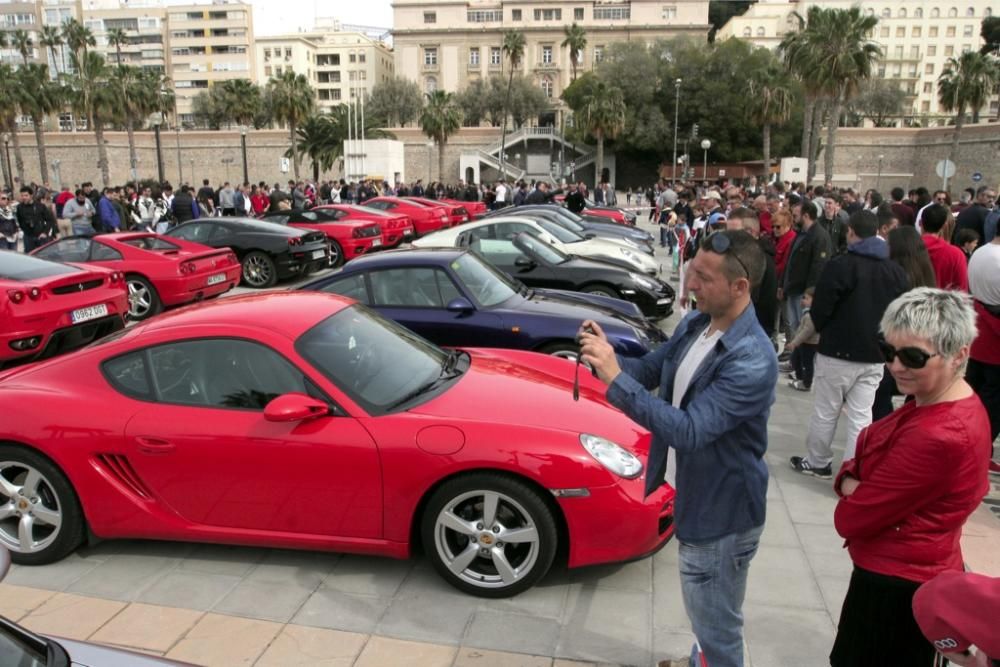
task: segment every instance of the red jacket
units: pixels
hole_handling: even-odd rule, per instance
[[[968,261],[961,249],[934,235],[923,233],[922,238],[927,249],[935,274],[937,286],[942,289],[948,289],[969,292],[967,267]]]
[[[862,482],[851,496],[842,496],[835,511],[834,520],[838,533],[844,537],[853,562],[865,570],[923,583],[944,571],[964,569],[959,539],[966,519],[974,511],[989,489],[987,468],[991,453],[990,425],[985,410],[977,395],[965,399],[919,407],[912,401],[867,428],[859,435],[856,457],[844,463],[836,479],[835,488],[839,495],[844,476],[850,475]]]
[[[783,276],[796,235],[795,230],[789,230],[783,235],[775,239],[775,257],[776,275],[779,287],[783,284]]]
[[[971,347],[970,357],[980,362],[995,365],[1000,365],[1000,316],[994,315],[985,309],[980,302],[976,301],[974,305],[976,313],[978,334]]]

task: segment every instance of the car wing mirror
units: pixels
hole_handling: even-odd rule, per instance
[[[587,239],[592,239],[597,238],[597,235],[593,233],[587,233],[583,236]]]
[[[457,297],[449,302],[446,307],[447,311],[460,314],[467,314],[473,312],[475,309],[472,303],[467,299],[463,297]]]
[[[533,268],[537,265],[535,261],[529,257],[524,255],[520,255],[516,258],[514,263],[516,267],[521,268],[528,269]]]
[[[278,396],[267,404],[264,409],[264,416],[267,421],[278,422],[297,422],[329,415],[331,410],[325,402],[302,393],[294,392]]]

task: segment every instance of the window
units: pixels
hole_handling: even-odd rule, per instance
[[[500,47],[490,47],[490,65],[497,66],[501,65],[502,61],[502,52]]]
[[[431,11],[423,13],[423,22],[426,24],[432,24],[436,23],[436,12]]]
[[[436,77],[431,76],[425,78],[425,91],[428,93],[434,93],[437,89],[437,81]]]
[[[541,80],[541,88],[543,92],[547,98],[553,98],[553,91],[554,87],[552,78],[548,76],[543,76]]]
[[[882,26],[880,29],[880,37],[883,38],[888,38],[890,35],[890,31],[888,27],[889,26]]]
[[[910,59],[920,59],[920,46],[911,46],[910,51]]]
[[[561,9],[534,9],[534,19],[537,21],[541,20],[548,21],[561,21]]]
[[[930,108],[930,102],[928,101],[923,101],[921,104],[921,111],[924,112],[929,112]]]
[[[375,271],[369,274],[374,305],[378,306],[403,307],[444,308],[450,301],[461,296],[451,279],[441,270],[427,267],[404,268]]]
[[[357,273],[346,277],[328,284],[320,288],[323,292],[336,294],[354,299],[366,305],[370,304],[367,288],[365,284],[365,274]]]
[[[424,59],[423,61],[425,66],[430,66],[437,65],[438,61],[438,52],[436,47],[426,47],[424,50]]]
[[[931,63],[927,63],[925,66],[924,74],[929,75],[934,75],[935,65]]]
[[[950,57],[954,55],[954,46],[950,45],[949,45],[945,47],[944,55],[947,57]]]
[[[35,14],[20,13],[15,14],[6,14],[0,15],[0,27],[9,27],[34,24],[35,20]]]
[[[894,58],[897,59],[901,59],[903,56],[903,46],[899,45],[898,45],[894,47]]]
[[[349,55],[349,63],[356,63],[356,54],[352,53],[350,54]]]
[[[502,22],[502,10],[467,10],[467,22],[475,23]]]
[[[923,16],[923,8],[919,7],[915,9],[914,16],[916,18],[922,18]]]
[[[325,67],[330,66],[340,66],[340,54],[322,54],[317,56],[316,61],[317,66],[321,66]]]
[[[923,85],[923,92],[924,94],[928,94],[933,93],[933,83],[931,82],[925,82]]]
[[[759,37],[763,37],[766,35],[766,31],[764,27],[762,26],[757,28],[756,36]]]
[[[663,6],[661,10],[661,18],[666,21],[672,20],[676,20],[677,16],[677,7],[673,5]]]
[[[748,26],[744,28],[743,32],[743,36],[746,37],[751,37],[752,35],[752,28]]]
[[[966,17],[974,17],[975,15],[975,11],[974,7],[968,7],[966,10]]]
[[[476,66],[480,66],[480,50],[477,46],[470,49],[469,54],[469,65]]]
[[[992,8],[988,7],[984,9],[984,17],[992,17],[993,13]]]
[[[339,89],[334,89],[332,90],[331,91],[331,99],[334,100],[341,100],[341,90]]]
[[[95,242],[92,247],[91,254],[91,261],[120,261],[124,259],[120,252],[100,242]]]
[[[142,30],[145,29],[159,29],[159,18],[138,18],[138,29]]]
[[[900,8],[897,13],[898,18],[906,18],[907,16],[907,10],[904,8]]]
[[[918,76],[918,65],[914,64],[909,66],[909,78],[917,78]]]
[[[585,16],[584,12],[584,8],[574,8],[574,21],[583,21]]]
[[[896,30],[896,38],[905,38],[906,34],[906,30],[904,26],[899,26]]]
[[[891,15],[891,10],[888,8],[884,8],[881,15],[885,18],[889,18]]]
[[[963,54],[971,52],[972,48],[971,45],[966,44],[962,46],[962,52]]]
[[[359,53],[358,56],[358,62],[364,64],[362,63],[366,63],[366,54],[364,53]]]
[[[270,60],[271,56],[271,49],[267,48],[263,50],[263,55],[265,62]]]
[[[936,45],[928,45],[927,48],[927,56],[929,57],[936,56]]]
[[[963,36],[966,37],[972,37],[973,35],[973,26],[971,25],[966,25],[963,30]]]
[[[599,7],[595,6],[593,12],[593,16],[595,20],[630,20],[630,6],[612,7]]]
[[[893,78],[900,78],[902,73],[902,70],[901,65],[898,64],[893,67]]]
[[[912,30],[912,36],[916,38],[918,38],[922,36],[922,28],[919,26],[915,26]]]
[[[929,36],[932,37],[937,37],[938,35],[939,30],[937,26],[933,26],[929,28]]]
[[[933,7],[931,11],[931,18],[939,18],[940,16],[940,9],[936,7]]]
[[[958,12],[957,8],[953,7],[949,9],[948,16],[949,17],[953,18],[958,16]]]
[[[88,238],[70,238],[68,239],[60,240],[41,249],[34,255],[40,258],[53,261],[66,262],[87,262],[90,258],[90,252],[93,241]]]
[[[522,21],[522,9],[513,9],[511,15],[512,21]]]
[[[543,45],[541,48],[541,60],[543,64],[551,64],[553,61],[553,47],[550,45]]]
[[[145,351],[140,350],[106,361],[102,366],[103,373],[113,387],[122,394],[141,400],[153,400],[153,392],[150,386],[145,360]]]
[[[594,63],[602,62],[603,58],[603,51],[604,47],[603,46],[596,46],[594,49]]]

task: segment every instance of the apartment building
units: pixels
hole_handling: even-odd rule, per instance
[[[0,2],[0,32],[5,33],[9,41],[13,32],[20,29],[26,31],[31,37],[32,45],[29,51],[29,62],[45,62],[45,56],[38,44],[38,35],[42,25],[41,3],[35,2]],[[14,44],[10,43],[6,48],[0,48],[0,62],[15,66],[20,65],[23,61],[22,55]]]
[[[40,9],[40,13],[43,26],[51,26],[61,29],[64,24],[72,19],[81,20],[82,14],[82,4],[80,0],[42,0]],[[53,79],[61,73],[67,73],[73,71],[73,64],[69,49],[63,47],[42,54],[50,66],[50,74]]]
[[[221,81],[232,79],[251,79],[255,73],[254,58],[252,6],[239,2],[216,2],[211,4],[167,6],[168,74],[173,80],[176,96],[178,117],[181,123],[193,123],[192,100],[200,92]]]
[[[640,41],[650,43],[658,39],[685,36],[705,40],[709,29],[708,0],[623,0],[605,1],[534,0],[395,0],[393,35],[396,73],[419,83],[423,91],[442,89],[452,92],[460,90],[470,81],[506,71],[507,64],[502,49],[504,31],[513,29],[523,32],[526,39],[526,49],[520,69],[540,86],[547,96],[556,100],[571,80],[572,71],[569,50],[560,45],[565,38],[563,27],[575,22],[587,32],[587,47],[580,60],[579,71],[587,71],[601,60],[609,45],[616,42]]]
[[[258,37],[255,42],[258,83],[264,84],[272,77],[289,70],[306,75],[316,92],[318,106],[325,110],[353,99],[362,94],[369,94],[375,85],[392,77],[394,69],[392,52],[387,45],[364,34],[333,26],[328,29],[278,36]]]
[[[936,83],[949,58],[982,47],[980,28],[983,19],[993,14],[992,0],[894,0],[878,2],[865,2],[862,6],[868,14],[880,18],[872,39],[883,47],[884,57],[879,64],[877,74],[879,79],[896,83],[909,94],[907,100],[908,112],[925,123],[933,124],[948,116],[939,108]],[[812,5],[827,7],[848,8],[856,4],[853,0],[827,0],[823,2],[775,0],[762,0],[750,7],[744,15],[732,18],[717,34],[716,39],[741,38],[767,48],[776,48],[786,33],[798,29],[798,21],[793,11],[804,17]],[[998,101],[995,96],[990,102],[988,113],[996,115]]]
[[[121,64],[166,73],[169,61],[168,57],[166,9],[161,6],[135,7],[124,5],[113,9],[84,9],[82,13],[82,21],[85,27],[91,30],[96,40],[96,50],[103,55],[108,63],[117,64],[120,50]],[[118,47],[109,42],[109,33],[117,28],[126,32],[127,42]]]

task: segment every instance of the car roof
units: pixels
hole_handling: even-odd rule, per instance
[[[379,252],[371,255],[364,255],[357,257],[347,264],[344,270],[353,269],[372,269],[387,266],[394,266],[406,263],[445,265],[469,251],[464,248],[406,248]]]

